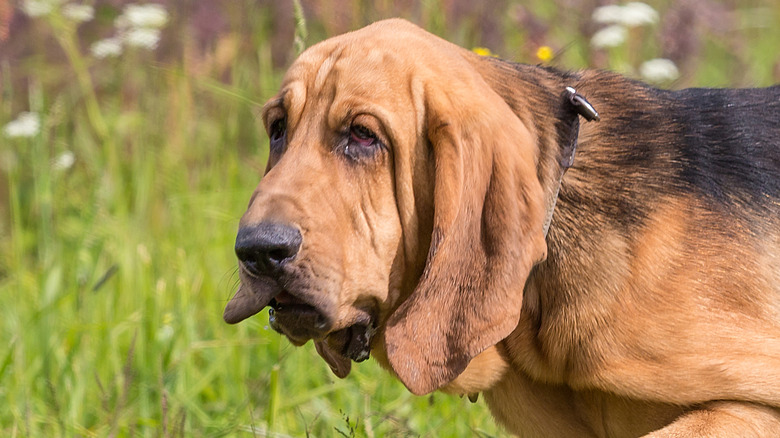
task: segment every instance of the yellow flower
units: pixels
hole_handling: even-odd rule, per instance
[[[544,45],[546,46],[540,46],[537,51],[536,54],[537,58],[543,62],[547,62],[553,58],[554,53],[551,47]]]
[[[490,50],[490,49],[483,47],[476,47],[472,49],[473,52],[481,56],[492,56],[492,57],[496,56]]]

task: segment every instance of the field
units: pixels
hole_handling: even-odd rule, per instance
[[[260,105],[275,93],[284,70],[303,47],[383,17],[402,16],[462,46],[520,62],[549,64],[564,69],[607,68],[673,88],[692,86],[766,86],[780,81],[780,1],[649,1],[653,12],[635,23],[614,24],[594,14],[595,2],[533,0],[392,2],[259,0],[160,2],[158,7],[136,9],[126,0],[99,0],[80,9],[54,0],[0,1],[0,340],[0,435],[11,437],[62,436],[340,436],[355,437],[416,436],[505,436],[483,404],[439,393],[417,398],[371,361],[355,366],[346,380],[334,378],[311,344],[296,349],[267,326],[266,312],[234,327],[222,322],[222,310],[237,286],[236,262],[232,249],[238,221],[263,170],[269,144],[256,115]],[[654,64],[644,63],[655,58],[672,60]]]

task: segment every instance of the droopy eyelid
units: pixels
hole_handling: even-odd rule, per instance
[[[281,118],[287,118],[287,106],[285,103],[288,92],[284,90],[277,98],[270,100],[263,105],[261,112],[262,121],[266,129],[266,131],[270,133],[271,125],[277,120]]]
[[[288,118],[286,112],[282,106],[270,106],[263,109],[263,123],[267,132],[270,134],[274,124],[279,120]]]

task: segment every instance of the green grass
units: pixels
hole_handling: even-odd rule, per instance
[[[0,127],[27,109],[41,113],[43,129],[33,138],[0,138],[0,340],[0,435],[14,436],[504,436],[481,401],[475,404],[446,394],[415,397],[371,361],[355,366],[347,380],[335,379],[310,344],[296,349],[268,328],[265,313],[236,326],[224,325],[220,314],[237,284],[233,244],[237,223],[264,166],[268,143],[256,118],[257,108],[276,91],[282,70],[272,69],[268,11],[247,2],[231,7],[236,33],[225,32],[206,53],[214,55],[221,48],[231,55],[221,64],[213,59],[192,59],[185,55],[186,26],[175,20],[164,37],[176,42],[165,56],[142,50],[126,51],[120,58],[96,60],[88,55],[86,36],[53,17],[33,19],[27,56],[0,64]],[[776,27],[737,29],[702,43],[694,71],[673,85],[767,85],[773,81],[780,32]],[[540,0],[529,4],[550,26],[543,41],[561,52],[555,63],[572,69],[596,62],[571,18]],[[465,47],[484,45],[474,27],[478,17],[451,25],[437,1],[425,1],[416,20]],[[508,19],[503,31],[507,47],[490,47],[500,55],[535,64],[529,31]],[[626,65],[634,54],[620,48],[609,52],[606,66]],[[659,55],[657,26],[647,31],[649,42],[642,49],[645,58]],[[309,44],[322,37],[323,22],[308,16]],[[775,3],[746,4],[738,16],[749,18],[754,6],[767,6],[780,22]],[[68,150],[76,157],[72,167],[62,169],[52,164]],[[98,9],[98,25],[111,27],[112,11]],[[664,12],[667,2],[654,4]],[[739,47],[729,45],[738,36]]]

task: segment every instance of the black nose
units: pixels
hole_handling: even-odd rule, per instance
[[[235,251],[239,259],[250,272],[257,275],[269,275],[275,273],[284,264],[296,256],[301,245],[302,237],[297,227],[273,223],[262,223],[258,225],[241,227],[238,232],[235,247]]]

